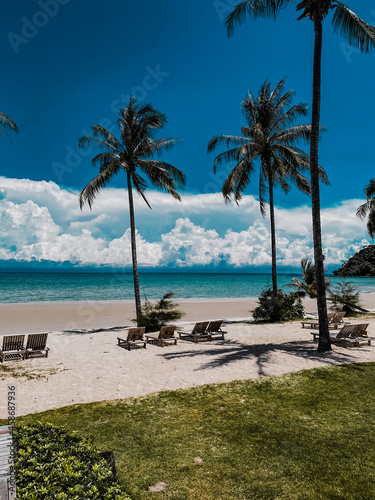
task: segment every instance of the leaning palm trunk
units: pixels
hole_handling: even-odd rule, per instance
[[[276,256],[276,243],[275,224],[274,209],[273,192],[273,188],[272,173],[270,168],[269,170],[269,191],[270,213],[270,218],[271,240],[271,247],[272,269],[272,283],[273,295],[276,296],[277,294],[277,279]]]
[[[317,302],[319,322],[319,340],[318,351],[322,352],[330,350],[331,348],[328,324],[324,273],[324,259],[322,251],[320,208],[319,180],[318,167],[318,149],[320,118],[321,71],[322,33],[322,23],[318,9],[314,17],[315,39],[314,54],[313,87],[312,122],[311,129],[310,156],[311,184],[312,210],[312,218],[314,249],[314,255],[316,276],[317,298]]]
[[[131,174],[129,171],[127,175],[128,192],[129,206],[130,221],[131,237],[131,250],[132,256],[133,278],[134,283],[135,303],[136,309],[137,325],[138,325],[142,310],[141,309],[141,304],[139,284],[138,269],[137,259],[136,238],[135,224],[134,205],[132,189]]]

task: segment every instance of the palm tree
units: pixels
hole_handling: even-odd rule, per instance
[[[136,310],[137,320],[141,317],[141,305],[139,285],[136,245],[136,237],[133,194],[133,186],[151,210],[151,207],[145,195],[147,183],[143,175],[147,176],[153,186],[170,194],[179,201],[180,199],[177,189],[185,185],[185,175],[178,169],[167,163],[154,159],[155,154],[160,156],[163,151],[171,149],[179,139],[164,138],[160,139],[154,139],[155,132],[163,127],[167,120],[165,115],[156,110],[151,104],[138,105],[135,98],[131,95],[128,107],[121,109],[117,122],[120,132],[121,139],[119,140],[103,127],[99,125],[92,126],[92,137],[84,136],[79,139],[79,148],[97,146],[103,151],[92,158],[92,166],[100,166],[100,172],[81,192],[79,196],[80,209],[86,201],[91,209],[92,205],[97,193],[110,182],[113,176],[121,171],[125,171],[127,184],[130,219],[132,259]]]
[[[375,237],[375,179],[371,179],[368,184],[364,189],[367,201],[363,204],[358,207],[356,214],[363,221],[365,217],[368,213],[367,229],[369,234],[372,239]]]
[[[303,125],[288,127],[296,118],[307,115],[307,104],[300,103],[288,108],[296,92],[292,91],[283,94],[285,80],[281,80],[273,91],[267,81],[262,84],[257,100],[249,91],[247,98],[242,102],[242,110],[248,124],[241,129],[243,136],[236,136],[224,135],[214,137],[209,143],[207,152],[212,152],[220,144],[236,146],[218,155],[214,161],[214,173],[223,162],[236,163],[222,187],[222,192],[226,202],[230,202],[233,194],[235,202],[239,203],[255,169],[254,160],[260,160],[259,200],[260,204],[260,210],[263,217],[266,213],[266,201],[265,196],[268,189],[269,197],[271,237],[272,273],[272,284],[273,296],[277,293],[275,217],[274,212],[274,187],[279,186],[287,193],[291,187],[288,181],[296,184],[299,189],[306,193],[310,192],[309,180],[301,173],[309,169],[309,156],[295,145],[302,139],[309,140],[311,126]],[[322,169],[321,174],[324,181],[328,182]]]
[[[0,112],[0,133],[7,136],[9,135],[2,129],[4,129],[13,131],[17,133],[18,132],[18,128],[14,121],[9,118],[6,114]]]
[[[313,262],[306,257],[301,260],[302,274],[302,279],[292,278],[292,282],[286,286],[288,286],[297,289],[303,292],[313,299],[317,297],[316,284],[316,277],[315,266]],[[325,287],[327,291],[330,287],[330,280],[327,278],[325,278]]]
[[[322,22],[330,10],[334,9],[333,23],[334,32],[338,32],[348,40],[350,45],[358,48],[363,52],[368,53],[375,45],[375,28],[366,23],[345,5],[336,0],[304,0],[299,3],[293,0],[245,0],[238,3],[226,20],[226,24],[228,36],[232,35],[236,26],[242,24],[246,19],[247,15],[255,19],[260,18],[276,18],[282,9],[287,7],[291,4],[297,4],[296,11],[304,10],[298,20],[308,17],[314,24],[315,38],[314,50],[312,120],[310,148],[311,174],[312,217],[314,248],[314,257],[316,269],[317,297],[319,324],[319,340],[318,351],[323,352],[331,349],[328,325],[326,298],[324,282],[324,257],[322,251],[318,159],[318,149],[321,93],[321,65],[322,43]]]

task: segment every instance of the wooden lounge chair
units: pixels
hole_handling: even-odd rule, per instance
[[[344,319],[343,319],[346,313],[344,312],[337,312],[334,316],[330,322],[329,327],[333,329],[337,329],[345,324],[351,324],[348,322],[344,322]]]
[[[302,326],[302,328],[305,328],[305,325],[309,325],[311,329],[312,328],[319,328],[319,323],[315,320],[306,320],[301,322]],[[329,325],[336,313],[329,313],[327,314],[328,320]],[[315,338],[314,339],[315,341]]]
[[[210,322],[207,321],[203,322],[197,322],[194,326],[191,332],[180,331],[178,332],[180,340],[181,339],[183,339],[192,340],[197,343],[198,341],[203,340],[210,340],[210,336],[206,331],[209,323]]]
[[[337,345],[345,347],[358,347],[362,345],[371,345],[371,339],[368,335],[366,331],[368,324],[356,324],[354,325],[344,325],[339,332],[335,337],[331,338],[331,342]]]
[[[126,338],[117,337],[119,347],[126,347],[130,352],[131,347],[141,347],[143,343],[143,348],[146,348],[146,341],[144,338],[145,327],[139,327],[137,328],[129,328],[128,333]]]
[[[146,342],[150,343],[155,343],[161,346],[162,347],[171,343],[173,343],[177,346],[177,337],[175,336],[175,332],[177,328],[176,326],[162,326],[158,335],[159,336],[151,335],[146,335]]]
[[[48,357],[49,348],[45,346],[47,342],[48,333],[43,333],[39,334],[29,334],[28,337],[25,351],[25,355],[26,359],[37,357]]]
[[[211,339],[208,340],[212,340],[217,338],[220,339],[224,340],[224,334],[228,332],[226,332],[221,330],[221,325],[222,327],[223,320],[218,320],[214,321],[211,321],[207,327],[206,331]]]
[[[2,349],[0,349],[0,361],[2,362],[6,360],[24,360],[24,341],[25,335],[14,335],[12,336],[3,336],[3,342]]]

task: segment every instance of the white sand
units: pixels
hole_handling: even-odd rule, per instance
[[[15,369],[19,377],[14,377],[9,373],[1,372],[0,397],[0,418],[6,418],[7,386],[15,384],[17,396],[17,416],[79,403],[135,397],[163,390],[191,387],[202,384],[277,375],[303,369],[345,363],[375,361],[375,350],[374,345],[347,349],[334,346],[330,353],[318,354],[309,329],[302,329],[299,322],[269,325],[259,325],[238,321],[232,318],[249,318],[249,311],[255,305],[249,300],[181,302],[181,307],[188,313],[181,324],[187,331],[196,320],[224,318],[228,321],[224,329],[228,332],[224,341],[200,342],[179,341],[177,346],[172,345],[161,348],[149,343],[146,348],[129,351],[117,346],[117,337],[125,334],[122,327],[131,325],[132,304],[120,302],[114,303],[78,303],[16,304],[0,306],[1,324],[1,335],[42,331],[50,331],[48,342],[50,348],[49,357],[13,362],[7,361],[1,365],[7,369]],[[375,305],[374,294],[367,294],[362,303],[369,307]],[[375,319],[366,319],[370,324],[368,329],[370,334],[375,331]],[[317,309],[313,300],[305,305],[310,313]]]

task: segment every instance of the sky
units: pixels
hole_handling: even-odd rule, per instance
[[[120,175],[98,195],[92,211],[78,208],[78,193],[98,172],[89,164],[96,151],[78,150],[78,138],[89,132],[92,125],[99,123],[115,134],[118,109],[125,106],[131,93],[142,103],[150,102],[167,116],[168,122],[160,135],[184,140],[162,158],[185,172],[187,180],[181,203],[151,189],[149,195],[153,211],[136,199],[139,259],[141,268],[192,270],[205,269],[256,271],[268,269],[270,264],[269,220],[259,214],[257,171],[240,205],[225,205],[221,193],[221,186],[229,171],[228,165],[213,175],[214,154],[207,154],[208,141],[218,134],[239,134],[245,120],[241,112],[241,103],[249,91],[255,95],[266,78],[274,87],[282,78],[286,79],[285,89],[296,91],[294,103],[303,102],[311,105],[312,83],[313,25],[308,19],[298,21],[294,6],[288,7],[276,20],[246,21],[229,40],[226,34],[224,20],[238,0],[158,0],[130,1],[108,0],[20,0],[8,4],[0,19],[0,50],[4,68],[1,84],[1,110],[18,124],[20,134],[0,137],[0,269],[14,266],[96,268],[130,266],[129,227],[124,176]],[[333,269],[370,241],[364,224],[355,217],[356,208],[364,200],[363,189],[373,175],[375,53],[361,54],[333,31],[329,16],[324,22],[321,123],[326,129],[320,144],[320,161],[332,184],[321,188],[323,242],[327,266]],[[279,190],[275,194],[278,247],[278,264],[281,271],[297,267],[304,256],[312,257],[310,199],[293,188],[287,196]],[[375,25],[375,10],[370,0],[351,2],[347,4],[367,22]],[[302,121],[309,124],[311,114]]]

